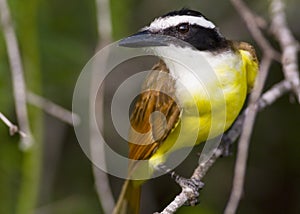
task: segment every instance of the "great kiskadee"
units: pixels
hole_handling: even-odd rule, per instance
[[[142,182],[131,181],[130,178],[136,168],[137,160],[148,160],[150,169],[165,161],[168,152],[188,146],[192,146],[205,141],[209,138],[222,134],[229,128],[237,117],[244,104],[247,94],[252,89],[258,70],[258,61],[254,50],[251,45],[244,42],[237,42],[226,39],[219,31],[215,25],[199,12],[186,9],[168,13],[156,19],[148,26],[142,29],[137,33],[120,41],[118,45],[128,47],[150,47],[171,46],[191,60],[197,62],[197,55],[205,58],[213,70],[216,79],[212,81],[207,80],[205,88],[200,86],[184,67],[177,66],[174,62],[162,56],[158,63],[152,69],[156,71],[151,73],[146,79],[142,87],[143,91],[137,100],[130,118],[131,125],[134,132],[129,133],[129,158],[135,160],[133,164],[129,164],[129,177],[124,184],[114,211],[115,214],[126,213],[139,213],[140,190]],[[219,109],[225,112],[225,120],[223,129],[212,127],[212,105],[217,106],[223,102],[225,106]],[[173,147],[180,128],[184,130],[185,139],[174,147]],[[199,114],[189,114],[189,101],[196,103]],[[203,77],[210,74],[200,66],[192,69]],[[190,142],[189,135],[198,126],[196,142]],[[151,114],[157,111],[164,115],[164,120],[159,117],[152,119]],[[191,98],[185,97],[182,87],[189,91]],[[216,96],[218,87],[222,90],[221,97]],[[168,74],[173,78],[162,78],[161,74]],[[141,137],[136,135],[135,133],[149,133]],[[156,85],[156,90],[152,90],[152,85]],[[186,127],[181,127],[184,123]]]

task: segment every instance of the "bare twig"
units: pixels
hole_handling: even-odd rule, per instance
[[[112,39],[112,31],[110,7],[109,5],[110,5],[108,0],[96,0],[97,10],[97,18],[98,26],[97,26],[99,38],[99,42],[98,46],[101,48],[108,44]]]
[[[57,118],[62,121],[72,126],[74,125],[75,126],[79,124],[80,123],[80,119],[79,116],[71,112],[56,104],[51,101],[40,96],[29,91],[27,93],[27,101],[31,104],[43,110],[50,115]]]
[[[264,56],[262,61],[258,78],[256,85],[251,95],[250,100],[247,117],[246,116],[241,137],[239,143],[234,175],[233,186],[230,197],[224,212],[226,214],[232,214],[236,213],[237,208],[243,192],[244,181],[245,179],[246,167],[248,156],[248,151],[249,145],[254,123],[258,110],[257,105],[257,101],[261,93],[273,58],[279,58],[275,54],[274,50],[267,41],[264,37],[261,31],[257,25],[255,25],[255,17],[252,12],[242,1],[238,0],[231,0],[240,13],[247,25],[253,37],[262,49]]]
[[[287,25],[286,16],[284,10],[285,6],[282,0],[272,0],[270,6],[271,20],[272,18],[271,28],[273,33],[279,42],[282,50],[282,59],[283,71],[286,79],[292,83],[293,91],[299,103],[300,103],[300,85],[299,72],[297,54],[299,50],[299,43],[296,41]]]
[[[254,88],[250,98],[250,102],[248,107],[248,111],[246,116],[240,140],[238,144],[238,149],[233,182],[233,185],[230,197],[224,212],[226,214],[234,214],[236,211],[243,192],[244,181],[245,179],[246,167],[248,156],[248,150],[251,136],[255,120],[258,110],[257,106],[258,100],[262,91],[267,75],[272,61],[270,57],[264,57],[261,63],[260,71]]]
[[[271,5],[272,21],[272,27],[273,31],[281,45],[283,52],[282,59],[283,69],[285,76],[286,80],[290,81],[293,88],[294,93],[295,93],[299,102],[300,98],[300,85],[298,70],[297,57],[297,53],[298,49],[296,43],[296,42],[287,26],[283,9],[284,8],[283,3],[279,0],[273,0]],[[262,87],[257,90],[254,90],[252,94],[249,107],[249,111],[246,117],[241,138],[239,145],[238,153],[236,163],[234,179],[233,183],[233,187],[230,198],[225,210],[224,214],[235,214],[243,191],[243,187],[245,176],[246,165],[248,154],[248,150],[249,144],[254,122],[255,117],[257,113],[257,109],[255,105],[255,99],[258,99],[260,93],[264,84],[262,82],[258,84]],[[262,61],[261,66],[261,70],[260,75],[264,71],[268,71],[270,66],[271,61],[270,50],[266,48],[262,50],[265,52],[266,56]],[[239,2],[236,0],[234,0],[234,2]]]
[[[33,142],[30,129],[28,118],[26,102],[26,87],[24,78],[24,74],[23,67],[18,46],[16,35],[12,25],[11,15],[6,0],[0,0],[0,15],[1,23],[3,31],[8,54],[9,61],[11,69],[13,86],[14,97],[15,101],[16,113],[19,127],[22,131],[26,133],[27,137],[26,138],[22,137],[20,145],[22,149],[26,149],[30,148]]]
[[[278,61],[280,61],[280,54],[272,47],[268,41],[264,36],[260,28],[262,24],[261,18],[254,14],[246,5],[242,0],[231,0],[231,2],[235,8],[236,10],[242,18],[245,23],[246,23],[247,27],[255,41],[263,52],[268,52],[270,56],[274,59]]]
[[[15,135],[13,134],[19,133],[21,137],[26,137],[26,135],[23,131],[19,130],[19,128],[15,125],[4,115],[0,112],[0,121],[1,119],[4,123],[5,124],[7,125],[9,129],[10,135]]]
[[[112,29],[110,9],[110,5],[108,0],[96,0],[97,10],[96,9],[97,14],[98,28],[98,38],[99,36],[98,47],[99,49],[103,47],[107,44],[112,41]],[[108,176],[105,172],[97,168],[96,165],[93,165],[93,172],[95,180],[96,190],[102,206],[104,213],[112,213],[115,204],[113,196],[110,187]],[[106,163],[105,158],[105,152],[103,146],[100,145],[97,137],[98,127],[94,127],[94,123],[92,122],[90,125],[90,143],[92,160],[97,163]],[[101,115],[102,121],[104,117],[103,108],[104,110],[104,95],[102,94],[97,101],[99,103],[97,111],[98,114]],[[91,92],[96,91],[95,88],[98,82],[93,81],[92,77]],[[103,130],[103,123],[97,125]],[[95,105],[93,101],[91,101],[91,105]],[[89,120],[94,121],[94,117]]]
[[[272,86],[272,88],[263,94],[259,100],[258,105],[258,110],[260,111],[264,109],[268,106],[272,104],[279,98],[286,93],[291,90],[292,86],[290,82],[286,80],[284,80]]]

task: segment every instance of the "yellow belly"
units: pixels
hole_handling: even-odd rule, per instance
[[[150,165],[154,166],[165,161],[167,154],[184,147],[193,146],[224,133],[232,124],[241,110],[247,95],[247,73],[245,64],[242,63],[242,55],[237,54],[229,62],[227,59],[226,63],[220,63],[214,66],[215,73],[217,77],[218,81],[211,82],[207,87],[192,92],[192,97],[184,101],[183,105],[181,118],[178,124],[150,159]],[[195,108],[199,112],[195,114]]]

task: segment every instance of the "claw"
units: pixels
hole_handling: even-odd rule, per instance
[[[170,176],[175,180],[176,184],[177,183],[181,186],[182,190],[186,192],[189,196],[189,200],[185,203],[185,205],[190,206],[194,206],[200,203],[199,196],[199,190],[203,189],[204,183],[200,181],[202,180],[198,180],[194,178],[188,179],[184,178],[179,175],[174,171],[170,169],[163,164],[159,164],[161,165],[156,166],[156,169],[171,175]]]
[[[193,179],[187,179],[182,177],[178,177],[176,180],[176,181],[181,187],[181,188],[189,194],[189,200],[184,204],[190,206],[194,206],[200,203],[199,196],[199,190],[203,189],[204,183],[199,180]]]
[[[223,148],[222,157],[226,157],[231,156],[233,152],[232,151],[233,147],[232,149],[232,144],[227,143],[223,145]]]

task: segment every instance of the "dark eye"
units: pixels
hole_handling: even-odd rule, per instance
[[[183,34],[187,33],[189,30],[189,24],[185,23],[183,24],[182,24],[178,26],[177,27],[177,31]]]

